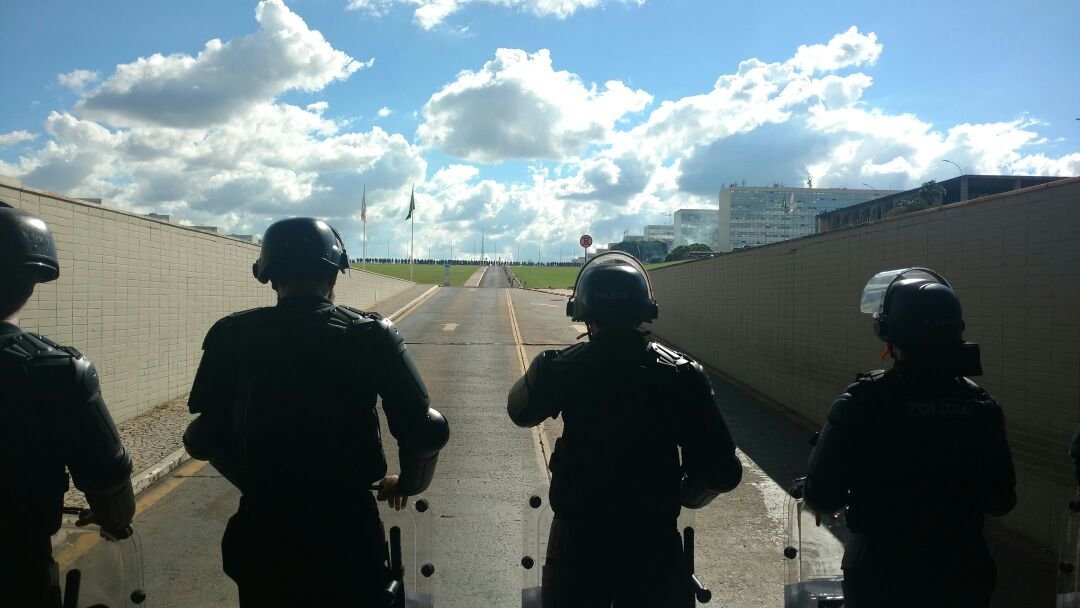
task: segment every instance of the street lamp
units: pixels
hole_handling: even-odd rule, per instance
[[[942,159],[941,162],[947,163],[951,164],[957,168],[960,176],[964,176],[964,172],[962,168],[956,163],[952,161],[946,159]]]

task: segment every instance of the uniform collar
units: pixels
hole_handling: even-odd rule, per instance
[[[16,325],[5,321],[0,321],[0,334],[18,333],[22,333],[23,330]]]
[[[590,335],[590,344],[599,350],[632,353],[640,352],[647,344],[647,340],[644,333],[636,329],[627,331],[609,330],[596,334]]]
[[[289,296],[278,300],[277,307],[282,309],[293,310],[300,310],[317,309],[335,305],[328,299],[321,296],[298,295],[296,296]]]

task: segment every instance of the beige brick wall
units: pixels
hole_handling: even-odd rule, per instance
[[[94,362],[102,377],[102,392],[116,421],[122,421],[188,392],[199,361],[203,335],[216,320],[232,312],[275,303],[274,291],[252,278],[251,266],[260,253],[257,245],[35,190],[0,184],[0,201],[40,215],[49,225],[57,242],[62,271],[59,280],[39,286],[21,318],[21,327],[44,335],[61,344],[75,346]],[[407,289],[412,283],[356,270],[340,277],[336,291],[337,302],[362,309]]]
[[[967,326],[966,339],[982,344],[984,375],[976,380],[1002,403],[1018,476],[1019,504],[1005,522],[1045,547],[1057,547],[1056,532],[1066,502],[1076,486],[1066,452],[1071,433],[1080,419],[1080,177],[1046,185],[657,270],[652,275],[661,313],[653,331],[739,381],[820,425],[833,398],[861,371],[885,367],[878,357],[883,345],[872,333],[870,317],[859,313],[859,295],[867,279],[880,270],[909,266],[925,266],[943,273],[961,297]]]

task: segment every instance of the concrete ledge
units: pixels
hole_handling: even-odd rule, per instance
[[[132,477],[132,485],[136,496],[153,485],[158,481],[166,477],[181,465],[191,459],[185,448],[181,447],[153,465],[151,467]]]

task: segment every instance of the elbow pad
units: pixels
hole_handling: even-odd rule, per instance
[[[520,378],[511,389],[508,395],[507,412],[512,421],[518,426],[524,428],[535,426],[548,417],[557,414],[546,400],[542,389],[548,381],[550,364],[551,360],[558,355],[557,351],[549,350],[541,353],[532,361],[525,375]]]
[[[405,495],[415,495],[426,490],[432,481],[437,463],[439,452],[449,440],[449,428],[446,420],[435,408],[429,408],[426,418],[410,435],[408,442],[399,446],[399,456],[401,473],[398,485],[399,492]]]
[[[86,498],[95,520],[105,532],[116,539],[127,538],[131,533],[130,525],[135,512],[135,503],[132,485],[128,479],[113,488],[97,491],[86,491]]]
[[[684,474],[680,490],[680,501],[682,506],[693,509],[698,509],[707,505],[720,494],[728,492],[737,487],[741,481],[743,472],[742,465],[737,457],[733,457],[728,467],[707,479],[700,479]]]

